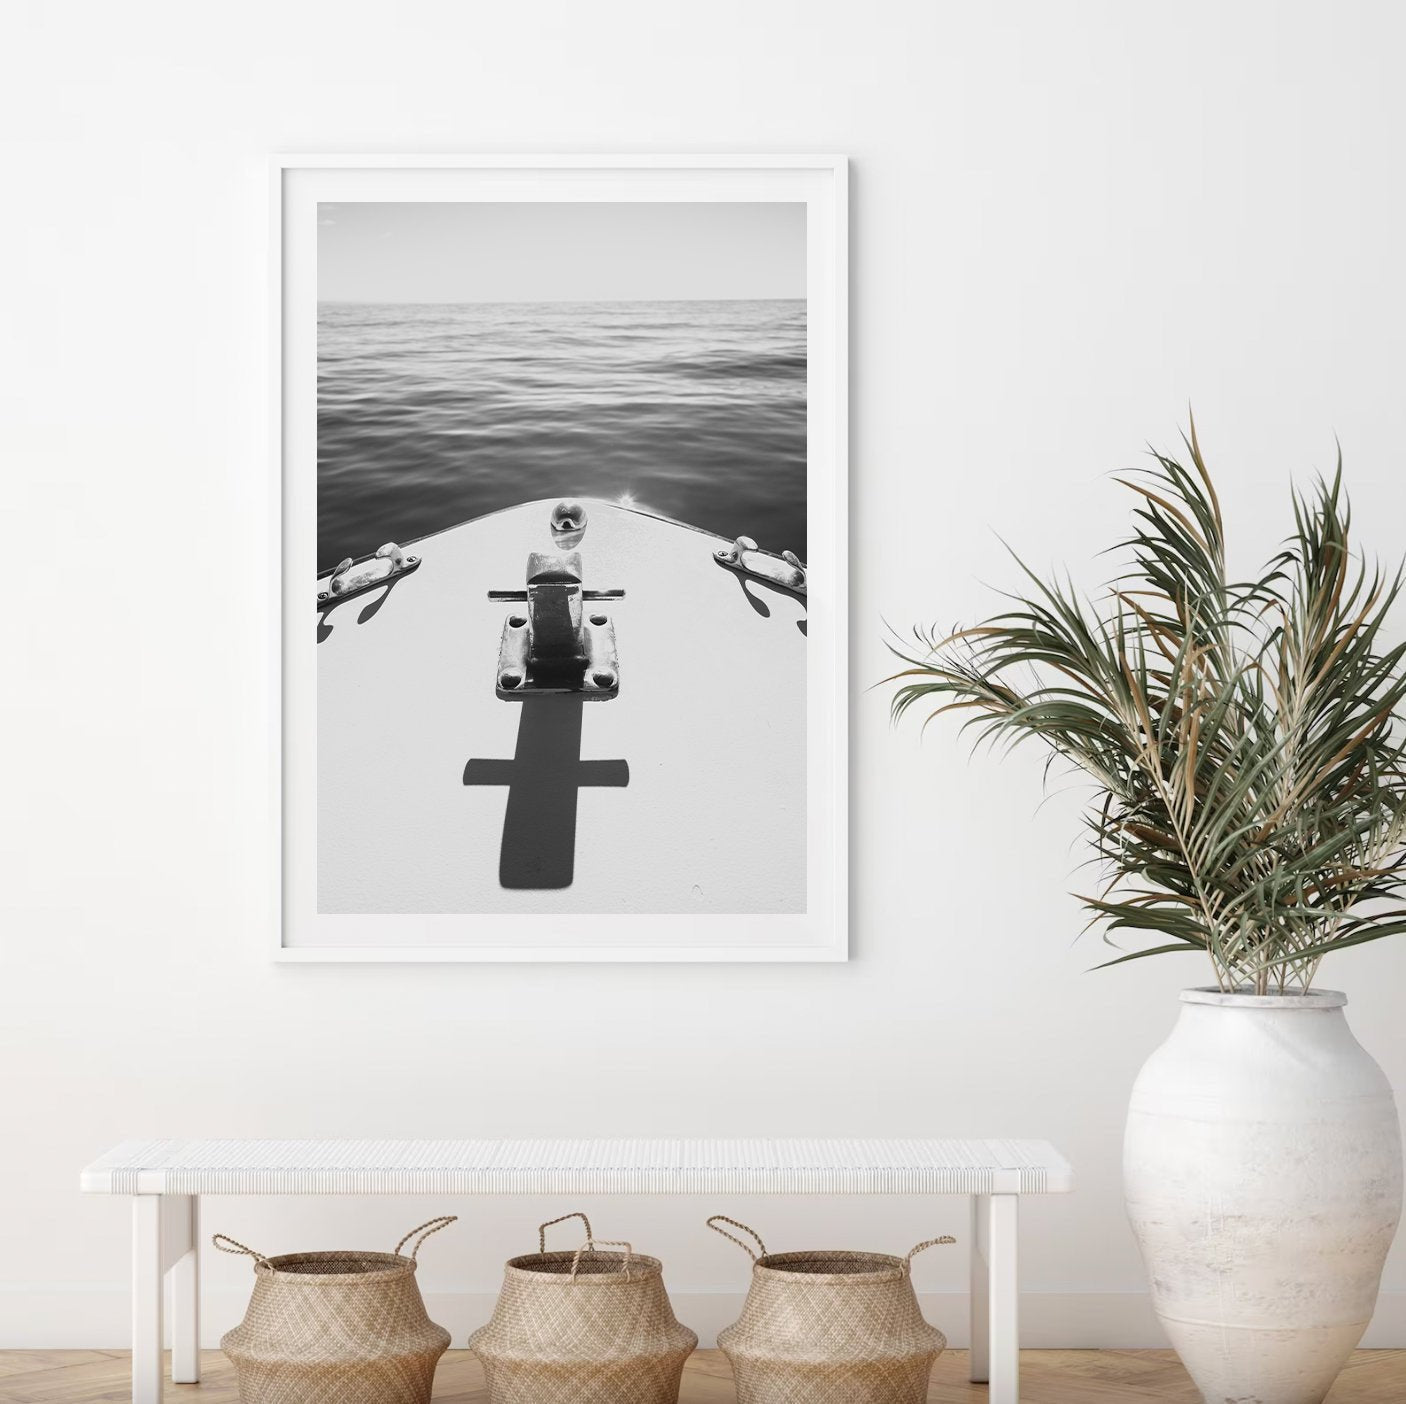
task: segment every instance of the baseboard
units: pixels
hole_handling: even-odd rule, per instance
[[[124,1349],[130,1342],[129,1294],[123,1289],[82,1287],[33,1290],[13,1284],[0,1290],[0,1349]],[[1030,1293],[1021,1295],[1021,1339],[1028,1348],[1147,1348],[1167,1345],[1144,1293]],[[712,1345],[719,1330],[738,1316],[743,1298],[733,1291],[677,1291],[672,1297],[677,1317],[698,1332],[703,1345]],[[450,1330],[455,1346],[463,1345],[469,1333],[488,1319],[494,1304],[493,1293],[429,1293],[426,1302],[432,1318]],[[1406,1348],[1406,1292],[1385,1292],[1362,1343],[1366,1348]],[[202,1335],[206,1347],[217,1347],[220,1336],[241,1319],[248,1299],[244,1291],[222,1288],[204,1293]],[[953,1348],[968,1344],[968,1308],[964,1293],[924,1293],[919,1296],[926,1317],[946,1333]]]

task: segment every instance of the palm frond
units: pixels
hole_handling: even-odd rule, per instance
[[[1046,580],[1015,556],[1027,587],[991,620],[941,637],[915,630],[915,646],[889,645],[906,666],[891,678],[895,723],[917,709],[933,719],[960,710],[978,743],[1032,740],[1092,777],[1101,792],[1087,824],[1095,858],[1106,874],[1105,891],[1083,903],[1110,942],[1116,933],[1154,933],[1162,943],[1121,954],[1106,965],[1190,948],[1208,954],[1221,987],[1269,992],[1309,986],[1321,958],[1335,950],[1406,931],[1406,745],[1400,720],[1406,695],[1406,644],[1387,644],[1384,629],[1404,588],[1401,570],[1388,575],[1353,554],[1341,458],[1332,477],[1291,496],[1294,530],[1258,576],[1244,581],[1228,577],[1222,511],[1192,423],[1184,440],[1191,466],[1159,453],[1123,483],[1136,495],[1132,534],[1120,545],[1129,563],[1097,601],[1082,597],[1069,580]]]

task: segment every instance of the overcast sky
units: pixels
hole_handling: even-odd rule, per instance
[[[363,203],[319,204],[318,288],[321,301],[364,302],[489,302],[804,298],[806,294],[805,204],[801,203],[492,203]]]

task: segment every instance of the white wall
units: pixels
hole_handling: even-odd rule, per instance
[[[1405,546],[1401,153],[1403,12],[1386,4],[974,4],[823,0],[246,3],[79,3],[12,10],[0,103],[7,212],[0,222],[0,461],[4,462],[3,951],[0,985],[0,1345],[117,1345],[125,1338],[126,1205],[76,1194],[78,1168],[129,1135],[936,1132],[1049,1136],[1076,1161],[1081,1190],[1027,1211],[1029,1320],[1040,1344],[1154,1340],[1118,1195],[1119,1126],[1130,1078],[1174,1017],[1176,989],[1205,977],[1193,958],[1091,975],[1097,939],[1076,944],[1077,795],[1040,800],[1038,757],[969,760],[950,730],[894,737],[870,683],[886,670],[880,623],[969,619],[1008,575],[993,528],[1041,564],[1068,559],[1094,580],[1093,554],[1124,527],[1128,503],[1102,475],[1134,462],[1146,439],[1169,445],[1190,400],[1244,550],[1266,549],[1285,528],[1287,476],[1328,465],[1341,435],[1365,541],[1393,554]],[[271,507],[265,433],[265,155],[272,151],[554,151],[842,151],[854,157],[854,962],[841,968],[274,968],[264,956],[272,899],[267,818]],[[556,1204],[211,1201],[206,1224],[270,1250],[335,1243],[386,1244],[428,1213],[459,1207],[467,1222],[426,1249],[426,1284],[457,1339],[485,1308],[502,1260]],[[665,1255],[684,1318],[715,1327],[744,1279],[739,1256],[700,1229],[706,1211],[741,1209],[780,1244],[847,1242],[896,1248],[961,1223],[954,1205],[620,1203],[597,1208],[600,1227]],[[1404,942],[1335,960],[1325,982],[1349,988],[1357,1033],[1405,1086]],[[224,1258],[207,1265],[212,1337],[237,1317],[247,1272]],[[1373,1340],[1406,1346],[1406,1252],[1397,1252]],[[961,1258],[930,1253],[918,1271],[925,1290],[957,1292]],[[931,1304],[955,1338],[964,1334],[956,1297]]]

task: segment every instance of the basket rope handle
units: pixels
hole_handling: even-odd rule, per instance
[[[589,1219],[585,1213],[578,1211],[547,1222],[539,1226],[539,1253],[546,1253],[546,1230],[551,1227],[575,1219],[581,1220],[585,1228],[587,1245],[594,1243],[594,1233]]]
[[[727,1224],[751,1236],[760,1248],[762,1257],[768,1256],[768,1250],[760,1235],[752,1228],[736,1220],[723,1215],[714,1215],[707,1220],[707,1226],[739,1246],[755,1263],[759,1260],[758,1255],[743,1241],[719,1226],[719,1224]]]
[[[413,1229],[402,1238],[394,1250],[395,1255],[399,1256],[402,1249],[412,1238],[416,1239],[410,1255],[411,1261],[416,1263],[419,1250],[427,1238],[456,1222],[458,1216],[444,1216],[431,1220]]]
[[[630,1281],[630,1267],[633,1255],[633,1249],[631,1243],[620,1241],[590,1239],[577,1249],[572,1261],[570,1280],[574,1283],[577,1279],[582,1256],[588,1249],[593,1251],[602,1246],[624,1248],[624,1257],[623,1270],[626,1281]]]
[[[211,1239],[213,1246],[223,1252],[233,1255],[249,1256],[255,1260],[256,1265],[263,1265],[273,1270],[273,1266],[269,1259],[255,1250],[223,1234],[216,1233]]]
[[[925,1250],[934,1246],[949,1245],[956,1243],[956,1239],[949,1235],[939,1237],[924,1241],[912,1248],[904,1260],[903,1266],[905,1273],[911,1274],[913,1259]]]

